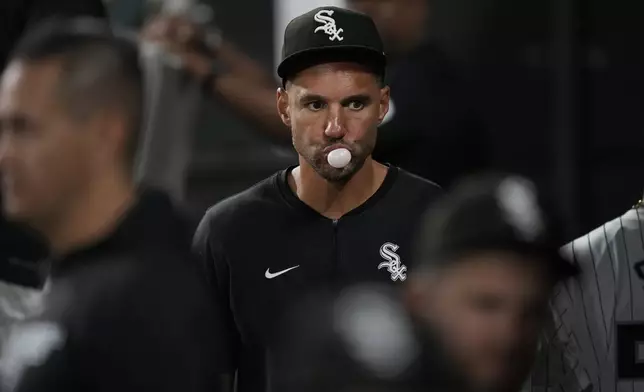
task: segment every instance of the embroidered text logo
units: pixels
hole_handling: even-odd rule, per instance
[[[338,29],[335,20],[331,16],[335,12],[332,10],[321,10],[314,16],[314,20],[319,23],[324,24],[316,28],[313,33],[316,33],[322,31],[329,36],[329,40],[332,41],[336,40],[341,41],[344,39],[340,34],[343,33],[343,29]]]
[[[400,256],[396,252],[399,247],[398,245],[391,243],[386,243],[381,246],[380,251],[380,255],[386,262],[379,263],[378,269],[387,268],[387,271],[391,274],[391,278],[394,282],[398,280],[405,281],[407,277],[406,274],[407,268],[400,260]]]

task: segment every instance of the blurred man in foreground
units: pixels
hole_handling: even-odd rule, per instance
[[[4,346],[0,366],[0,379],[5,391],[215,391],[216,352],[213,340],[217,330],[205,283],[190,258],[191,228],[163,194],[136,189],[131,175],[141,126],[143,86],[137,45],[113,35],[109,26],[95,20],[53,20],[32,32],[18,46],[0,82],[0,168],[2,176],[3,208],[8,217],[33,227],[47,239],[51,251],[50,270],[41,313],[15,327]]]
[[[576,275],[576,267],[558,254],[558,247],[560,243],[557,223],[554,216],[547,213],[531,182],[520,177],[489,176],[467,181],[450,193],[428,213],[426,226],[419,237],[419,271],[411,277],[407,295],[410,308],[416,316],[437,330],[454,360],[463,370],[475,391],[518,392],[530,373],[549,310],[549,301],[556,283]]]
[[[295,306],[284,321],[277,347],[274,373],[276,392],[427,392],[462,392],[465,385],[438,341],[425,332],[421,333],[402,305],[399,294],[382,285],[362,284],[339,290],[328,290],[316,293]]]
[[[0,295],[5,299],[0,305],[0,334],[7,320],[19,318],[24,316],[24,302],[29,300],[32,289],[40,288],[42,283],[37,269],[39,261],[46,255],[46,249],[38,235],[15,223],[7,221],[4,215],[0,212]],[[2,0],[0,7],[0,73],[4,69],[8,58],[15,45],[29,28],[33,28],[48,18],[65,16],[70,17],[83,16],[101,18],[106,17],[106,12],[103,2],[98,0]]]
[[[427,37],[431,0],[351,0],[349,5],[373,18],[385,42],[384,50],[392,61],[387,68],[386,81],[392,88],[392,103],[389,112],[380,126],[374,156],[380,161],[389,163],[446,186],[459,176],[483,169],[486,164],[483,127],[469,102],[471,94],[467,89],[462,73]],[[255,124],[258,130],[285,142],[290,141],[290,132],[275,114],[273,100],[277,85],[273,77],[229,42],[218,37],[210,37],[198,26],[185,18],[173,17],[162,17],[151,22],[143,32],[146,37],[164,43],[169,50],[181,56],[185,69],[198,79],[218,98]],[[320,26],[324,26],[324,19],[320,19]]]

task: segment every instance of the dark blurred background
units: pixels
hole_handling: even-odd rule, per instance
[[[642,50],[644,3],[637,0],[429,0],[430,6],[429,31],[433,41],[455,60],[461,62],[472,87],[468,92],[490,133],[487,145],[495,167],[528,175],[553,196],[566,217],[568,237],[572,238],[618,215],[635,203],[642,195],[644,179],[644,76],[644,54]],[[186,183],[186,200],[200,211],[221,199],[245,188],[296,160],[292,151],[269,140],[213,98],[207,98],[210,102],[203,103]],[[229,1],[206,0],[214,11],[214,21],[221,29],[225,37],[273,73],[278,49],[275,36],[282,32],[283,20],[320,5],[339,4],[343,2],[260,0]],[[145,20],[145,13],[153,13],[160,1],[108,0],[114,23],[137,27]]]

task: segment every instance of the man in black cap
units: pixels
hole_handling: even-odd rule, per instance
[[[559,254],[560,237],[558,221],[539,198],[531,182],[521,177],[492,175],[465,181],[430,210],[418,241],[418,269],[410,281],[407,293],[408,304],[413,314],[437,331],[453,360],[460,366],[475,390],[503,392],[518,392],[530,373],[539,344],[547,344],[547,340],[540,340],[549,312],[549,301],[556,283],[576,275],[578,268]]]
[[[230,372],[237,371],[238,391],[264,391],[270,378],[266,370],[266,355],[274,323],[289,303],[313,287],[362,280],[373,280],[399,285],[406,280],[413,233],[419,216],[440,192],[436,185],[395,167],[381,164],[371,158],[378,126],[388,111],[389,88],[383,85],[385,60],[379,35],[371,19],[362,14],[334,7],[317,8],[294,19],[286,28],[282,61],[277,70],[284,84],[277,93],[277,108],[283,123],[291,129],[294,146],[299,155],[299,165],[279,172],[248,190],[216,205],[207,212],[196,234],[195,247],[206,267],[217,297],[228,307],[229,340],[235,343],[230,355]]]
[[[115,36],[108,25],[94,20],[58,20],[42,25],[19,43],[0,82],[0,168],[2,172],[3,211],[12,219],[29,225],[47,238],[51,254],[50,270],[43,300],[34,316],[11,330],[0,361],[0,387],[4,391],[32,392],[51,391],[216,391],[217,347],[214,342],[218,330],[207,282],[191,257],[191,226],[163,194],[136,189],[132,171],[141,127],[143,87],[137,44]]]

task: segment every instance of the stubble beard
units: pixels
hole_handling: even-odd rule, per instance
[[[341,186],[346,184],[364,165],[366,158],[365,150],[359,146],[352,146],[350,149],[352,157],[349,163],[343,168],[333,168],[328,162],[323,150],[327,146],[317,146],[309,151],[305,151],[301,149],[294,142],[294,146],[299,155],[311,166],[320,177],[331,183]]]

